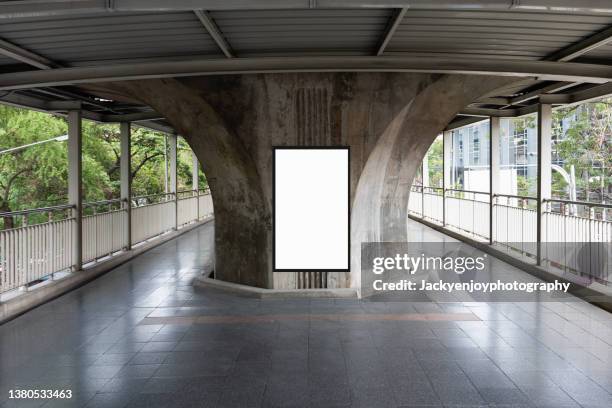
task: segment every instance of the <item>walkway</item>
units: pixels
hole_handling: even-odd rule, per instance
[[[308,407],[390,407],[405,406],[612,407],[612,315],[582,302],[537,304],[533,303],[497,304],[373,303],[350,300],[254,300],[208,290],[195,290],[189,283],[211,260],[213,225],[205,225],[143,255],[91,283],[0,327],[0,406],[91,407]],[[7,389],[72,389],[73,400],[31,401],[18,404],[8,398]],[[442,234],[409,220],[414,239],[447,240]],[[399,320],[400,314],[442,314],[442,321]],[[453,318],[459,313],[472,313],[475,317],[465,322]]]

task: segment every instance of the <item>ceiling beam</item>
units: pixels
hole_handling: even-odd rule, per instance
[[[557,94],[541,95],[538,102],[550,104],[559,104],[568,105],[587,102],[593,100],[601,99],[602,97],[611,96],[612,94],[612,82],[609,83],[595,86],[572,93],[568,94]]]
[[[466,108],[461,111],[460,115],[465,116],[469,116],[482,117],[484,118],[493,116],[496,117],[512,117],[517,115],[518,111],[517,109],[498,109],[476,108]]]
[[[101,122],[138,122],[156,120],[165,119],[164,115],[161,115],[156,112],[137,112],[139,113],[118,114],[114,114],[102,115]]]
[[[15,60],[35,67],[41,69],[50,69],[59,67],[53,61],[15,45],[7,41],[0,39],[0,54]]]
[[[453,130],[486,120],[486,118],[478,116],[464,116],[460,114],[462,116],[457,116],[455,120],[448,124],[448,126],[443,130],[448,131]]]
[[[156,78],[209,75],[300,72],[403,72],[488,75],[516,77],[531,77],[540,80],[566,81],[592,83],[606,83],[612,80],[612,66],[604,65],[565,63],[542,61],[523,61],[475,59],[471,60],[460,60],[444,58],[426,58],[391,56],[376,56],[352,57],[281,57],[259,58],[205,59],[151,63],[129,64],[44,70],[0,74],[0,90],[26,89],[39,87]]]
[[[539,89],[526,93],[527,94],[517,96],[510,99],[510,105],[514,105],[538,98],[542,94],[558,92],[571,87],[578,85],[576,83],[558,82],[543,87]]]
[[[566,62],[575,59],[588,52],[612,42],[612,25],[606,29],[601,31],[558,51],[546,58],[546,60],[553,61]]]
[[[64,116],[67,110],[81,108],[80,101],[45,101],[37,98],[12,92],[8,94],[0,97],[0,103],[11,106],[33,110],[46,113],[52,113],[60,116]],[[154,112],[118,115],[106,115],[82,109],[83,118],[101,123],[116,123],[130,121],[136,126],[171,134],[174,130],[170,127],[153,121],[162,118],[162,116]]]
[[[385,32],[385,34],[376,54],[378,56],[382,55],[393,36],[395,32],[400,25],[408,9],[403,7],[402,9],[398,9],[392,18]]]
[[[235,57],[234,53],[231,47],[221,32],[217,25],[213,20],[207,11],[203,10],[195,10],[194,12],[208,33],[212,38],[223,53],[227,58],[231,58]]]
[[[473,10],[503,11],[514,10],[561,12],[588,13],[604,14],[612,12],[612,3],[607,0],[530,0],[484,0],[480,1],[468,0],[444,0],[440,1],[422,0],[304,0],[13,0],[15,1],[0,1],[0,18],[35,17],[117,11],[134,11],[147,12],[207,10],[305,9],[312,8],[328,9],[333,8],[401,8],[424,9]]]

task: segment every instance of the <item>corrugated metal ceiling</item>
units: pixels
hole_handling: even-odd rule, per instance
[[[543,58],[612,24],[612,16],[604,16],[513,11],[503,12],[465,11],[447,11],[408,10],[386,51],[390,53],[427,53],[450,54],[460,57],[510,58],[535,60]]]
[[[221,31],[238,55],[271,54],[281,54],[301,52],[360,54],[371,55],[381,40],[393,11],[386,9],[368,9],[346,10],[277,10],[255,11],[228,11],[210,12]]]
[[[133,13],[119,12],[99,14],[13,19],[0,24],[0,38],[62,64],[69,65],[91,64],[101,61],[128,61],[190,57],[224,57],[218,47],[192,11],[181,12]],[[612,16],[560,13],[514,11],[500,12],[476,11],[408,10],[385,51],[389,54],[416,55],[441,55],[460,58],[482,58],[541,59],[600,30],[612,25]],[[378,47],[394,14],[394,9],[333,9],[212,11],[210,15],[230,45],[238,56],[315,54],[324,55],[371,55]],[[611,59],[612,47],[602,47],[587,54],[585,58]],[[13,64],[8,58],[0,58],[0,65]]]
[[[75,62],[132,58],[160,58],[184,55],[205,55],[222,56],[218,48],[195,15],[189,11],[176,13],[115,13],[102,15],[70,16],[35,19],[19,19],[0,25],[0,37],[15,44],[59,63],[68,64]]]

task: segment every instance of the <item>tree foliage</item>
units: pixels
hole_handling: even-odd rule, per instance
[[[67,180],[68,176],[67,145],[65,139],[32,146],[18,151],[0,154],[0,212],[8,212],[67,203]],[[82,177],[84,200],[89,202],[116,198],[120,196],[120,138],[119,125],[103,124],[83,121],[83,168]],[[68,133],[67,121],[62,117],[0,105],[0,151],[51,139]],[[164,153],[164,134],[136,127],[132,129],[132,191],[135,196],[161,193],[165,190]],[[192,167],[191,151],[185,141],[179,138],[178,167],[178,189],[191,189]],[[8,217],[4,219],[4,228],[12,228],[14,219]],[[207,186],[205,176],[200,171],[200,189]]]
[[[558,109],[554,111],[553,124],[553,130],[557,141],[555,148],[565,170],[570,171],[571,165],[575,168],[577,190],[584,200],[605,200],[608,194],[612,180],[610,170],[612,166],[612,99],[605,99],[600,101],[587,103]],[[554,178],[553,190],[558,192],[565,190],[567,183],[557,174]],[[596,197],[591,197],[591,192],[595,193]]]

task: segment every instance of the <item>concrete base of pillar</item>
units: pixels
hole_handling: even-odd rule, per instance
[[[194,286],[202,288],[207,288],[225,291],[243,296],[262,299],[279,298],[351,298],[355,299],[359,298],[359,294],[357,290],[352,288],[338,288],[316,289],[271,289],[261,288],[213,279],[209,277],[209,274],[204,274],[194,280]]]

